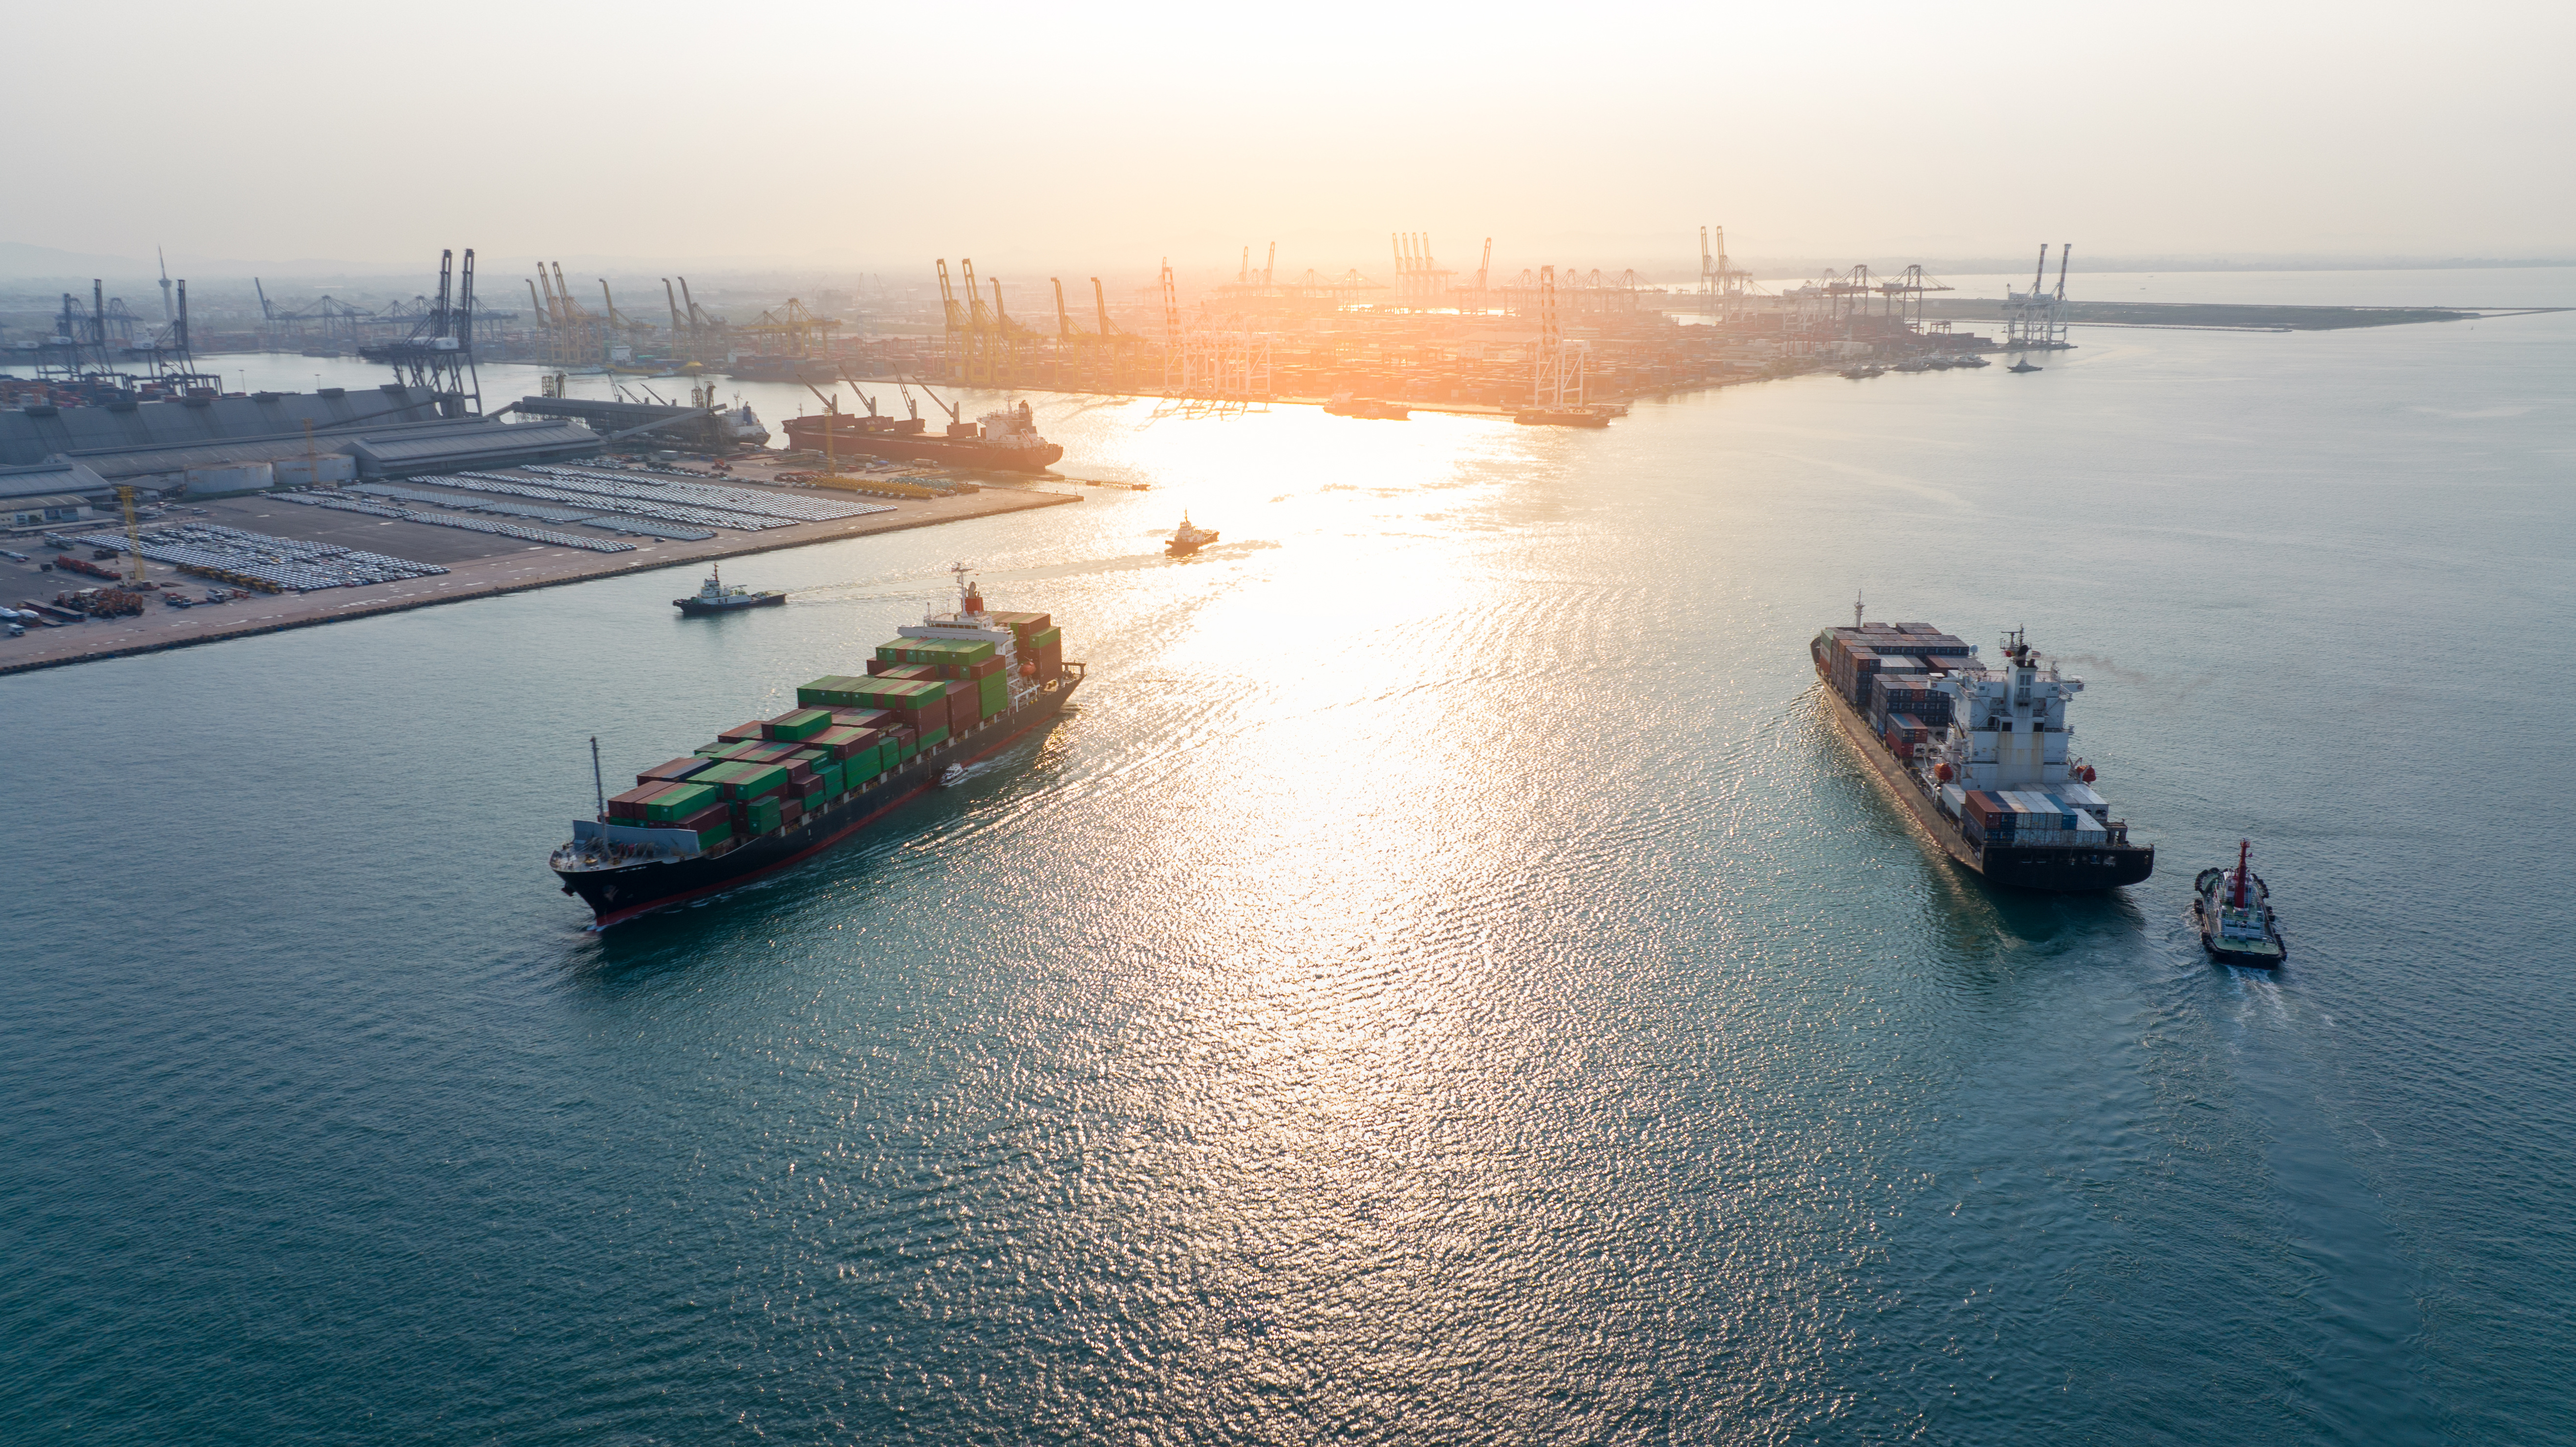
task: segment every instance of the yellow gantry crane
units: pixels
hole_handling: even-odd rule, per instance
[[[133,487],[129,485],[118,485],[115,490],[120,500],[129,547],[127,558],[130,581],[138,585],[145,581],[146,571],[139,530]]]

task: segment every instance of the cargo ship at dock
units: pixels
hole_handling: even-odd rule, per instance
[[[791,447],[822,453],[831,458],[869,456],[958,467],[1027,472],[1042,471],[1062,458],[1065,450],[1037,433],[1031,407],[1025,402],[984,415],[979,422],[951,421],[940,434],[932,434],[922,418],[843,413],[810,414],[787,419],[784,425]]]
[[[795,710],[732,727],[691,754],[638,772],[635,788],[609,798],[602,779],[594,818],[574,821],[572,838],[554,850],[548,862],[564,891],[582,898],[600,929],[739,886],[841,844],[937,785],[949,771],[995,754],[1052,723],[1083,680],[1084,665],[1063,661],[1061,631],[1046,614],[990,610],[960,564],[956,611],[929,615],[875,650],[864,676],[825,675],[798,688]]]
[[[2108,802],[2093,788],[2097,772],[2072,752],[2067,707],[2085,685],[2035,653],[2019,630],[2004,636],[2000,667],[1986,667],[1974,647],[1926,623],[1866,624],[1856,604],[1852,628],[1826,628],[1811,643],[1811,654],[1831,710],[1882,782],[1950,857],[1998,884],[2050,892],[2098,892],[2141,882],[2152,874],[2155,847],[2130,843],[2128,822],[2110,818]]]

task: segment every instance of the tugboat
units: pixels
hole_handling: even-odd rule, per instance
[[[2027,373],[2038,372],[2045,369],[2029,363],[2026,357],[2016,358],[2015,363],[2006,370],[2012,373]]]
[[[1989,360],[1981,356],[1970,354],[1951,358],[1951,365],[1955,368],[1983,368],[1991,365]]]
[[[1380,420],[1409,420],[1409,408],[1392,402],[1357,397],[1351,392],[1336,393],[1323,407],[1328,414],[1354,418]]]
[[[2250,841],[2240,841],[2240,862],[2234,870],[2214,868],[2203,871],[2196,877],[2194,911],[2205,949],[2212,958],[2224,964],[2267,969],[2279,968],[2286,960],[2286,946],[2278,930],[2277,919],[2268,902],[2268,890],[2261,878],[2250,870]]]
[[[1215,530],[1202,530],[1194,527],[1186,510],[1182,523],[1166,543],[1167,556],[1184,557],[1194,554],[1197,550],[1218,540],[1220,534]]]
[[[674,599],[673,603],[686,616],[701,616],[762,607],[783,606],[787,595],[777,591],[754,592],[741,587],[721,584],[720,565],[715,565],[697,594]]]

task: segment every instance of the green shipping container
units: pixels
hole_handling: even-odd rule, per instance
[[[997,674],[981,680],[979,705],[981,717],[988,719],[1002,712],[1007,708],[1009,700],[1009,684],[1006,676]]]
[[[919,744],[920,748],[935,748],[949,739],[949,729],[943,725],[934,727],[923,732]]]
[[[691,783],[722,789],[744,775],[752,767],[732,760],[714,765],[692,777]],[[732,794],[728,793],[723,797],[732,798]]]
[[[879,750],[872,748],[863,754],[854,756],[840,765],[845,790],[856,790],[882,773],[884,766]]]
[[[661,822],[676,822],[719,802],[718,790],[691,782],[681,785],[649,800],[644,807],[647,820]]]
[[[909,761],[917,752],[917,742],[905,742],[898,739],[898,761]]]
[[[770,738],[781,741],[805,741],[829,728],[832,722],[829,712],[822,708],[807,707],[789,713],[768,722],[766,727]]]
[[[858,695],[865,690],[872,680],[862,677],[830,675],[812,681],[797,690],[797,701],[801,706],[827,708],[854,706]]]
[[[750,805],[747,812],[749,831],[755,835],[765,834],[779,829],[781,821],[781,810],[778,802],[773,798],[757,800]]]
[[[697,835],[699,846],[702,850],[709,849],[732,837],[732,825],[728,822],[721,822],[711,827],[700,831]]]
[[[1029,642],[1030,651],[1039,651],[1061,642],[1061,628],[1051,627],[1032,636]]]

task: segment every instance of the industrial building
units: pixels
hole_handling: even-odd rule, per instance
[[[203,497],[289,486],[577,458],[599,452],[602,436],[566,419],[538,419],[513,424],[488,417],[442,417],[443,397],[427,388],[388,384],[370,392],[328,388],[314,394],[278,393],[75,407],[34,406],[0,412],[0,465],[78,464],[107,490],[120,483]]]

